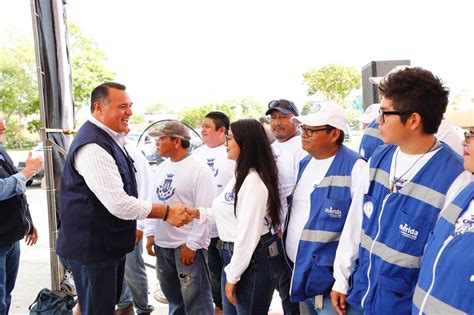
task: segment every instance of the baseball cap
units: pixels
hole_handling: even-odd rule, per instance
[[[344,131],[346,127],[347,119],[347,114],[345,110],[337,104],[331,103],[327,103],[325,104],[321,104],[318,111],[312,113],[304,116],[292,117],[292,122],[298,124],[303,124],[309,126],[318,126],[329,125],[336,128]]]
[[[361,123],[368,124],[370,123],[377,118],[379,114],[380,104],[378,103],[374,103],[367,107],[363,114],[359,117],[359,120]]]
[[[410,66],[408,65],[397,65],[399,66],[395,66],[390,72],[389,71],[386,75],[382,77],[369,77],[369,82],[376,85],[380,85],[381,81],[386,78],[390,75],[397,72],[410,68]]]
[[[298,117],[299,113],[299,112],[297,108],[293,102],[285,99],[279,99],[281,100],[276,100],[270,101],[268,105],[268,109],[265,113],[265,115],[269,115],[273,110],[277,110],[286,115],[292,114]]]
[[[185,125],[178,121],[169,121],[159,124],[157,128],[148,133],[152,137],[171,136],[169,137],[178,138],[182,140],[188,141],[191,139],[188,128]]]

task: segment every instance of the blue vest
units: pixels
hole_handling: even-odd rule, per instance
[[[358,154],[345,146],[341,145],[323,180],[314,189],[310,196],[311,205],[309,218],[304,227],[300,239],[293,273],[290,298],[292,302],[298,302],[317,295],[327,293],[334,283],[333,270],[334,258],[344,224],[346,220],[351,201],[351,172],[357,160],[361,158]],[[297,185],[307,165],[313,157],[308,155],[300,162],[297,180]],[[288,213],[292,212],[290,206]]]
[[[364,310],[365,314],[409,314],[411,310],[412,298],[419,272],[423,251],[429,234],[433,229],[440,211],[444,205],[446,193],[454,180],[463,172],[463,162],[461,157],[445,144],[441,143],[433,156],[417,173],[410,182],[405,183],[398,192],[391,193],[389,187],[391,162],[397,146],[387,145],[380,147],[372,157],[370,165],[370,184],[368,192],[364,197],[363,216],[359,255],[352,277],[352,286],[349,291],[347,300],[351,304]]]
[[[18,194],[20,195],[15,195],[5,200],[0,201],[0,245],[10,244],[21,239],[33,230],[33,225],[29,210],[29,207],[26,198],[24,194]],[[18,173],[11,158],[4,149],[2,145],[0,145],[0,153],[4,159],[0,159],[0,178],[6,178]]]
[[[367,160],[372,156],[376,148],[384,144],[382,137],[381,137],[378,123],[374,120],[369,124],[364,132],[360,145],[359,150],[359,154]]]
[[[474,232],[470,230],[462,234],[455,235],[455,224],[458,219],[467,210],[474,197],[474,182],[471,182],[442,213],[428,242],[424,255],[417,286],[413,298],[412,314],[420,314],[420,308],[423,314],[465,314],[474,312]]]
[[[111,214],[88,187],[84,179],[76,170],[74,166],[74,156],[77,150],[85,144],[94,143],[100,146],[114,158],[122,179],[124,191],[129,195],[137,198],[137,189],[134,170],[132,161],[106,132],[88,121],[81,127],[72,144],[66,160],[61,183],[60,202],[60,225],[57,250],[58,254],[67,258],[78,260],[86,263],[121,258],[127,253],[133,250],[135,238],[136,220],[123,220]]]

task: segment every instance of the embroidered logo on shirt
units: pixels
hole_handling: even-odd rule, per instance
[[[210,167],[214,174],[214,177],[218,177],[217,176],[219,172],[219,169],[216,169],[214,168],[215,164],[214,165],[215,158],[210,158],[212,159],[207,159],[207,163],[209,167]]]
[[[159,185],[156,191],[158,196],[159,201],[165,201],[172,197],[174,194],[175,190],[176,189],[171,187],[172,181],[172,177],[176,174],[167,174],[167,177],[164,182],[163,185]]]
[[[413,240],[416,240],[419,232],[416,229],[409,227],[407,223],[403,224],[400,224],[399,228],[402,236],[409,238]]]
[[[232,192],[228,192],[224,194],[225,201],[229,202],[230,203],[234,203],[235,199],[235,194],[232,190]]]
[[[339,209],[334,209],[331,205],[331,207],[325,209],[325,213],[329,216],[333,218],[337,218],[338,219],[342,218],[342,211]]]
[[[363,208],[364,214],[369,218],[371,217],[373,210],[373,203],[370,201],[368,201],[364,203]]]

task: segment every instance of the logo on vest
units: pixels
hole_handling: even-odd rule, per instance
[[[331,205],[331,207],[325,209],[325,213],[329,216],[333,218],[337,218],[338,219],[342,218],[342,211],[339,209],[334,209]]]
[[[173,174],[167,174],[167,178],[165,180],[163,184],[158,186],[156,191],[158,196],[159,201],[165,201],[172,197],[174,195],[175,189],[176,188],[171,187]]]
[[[368,201],[364,203],[363,207],[363,211],[365,215],[369,218],[371,217],[373,210],[373,203],[370,201]]]
[[[406,222],[403,226],[403,224],[400,224],[399,228],[402,236],[409,238],[413,240],[416,240],[419,232],[415,229],[414,228],[410,228]]]

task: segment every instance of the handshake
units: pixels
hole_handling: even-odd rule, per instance
[[[171,225],[177,227],[181,227],[191,222],[194,218],[200,219],[200,214],[198,209],[191,208],[185,205],[181,204],[170,205],[169,208],[168,213],[166,213],[163,219]]]

